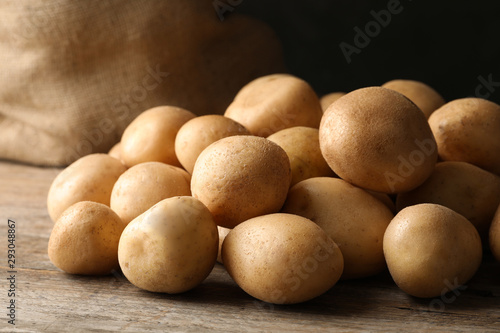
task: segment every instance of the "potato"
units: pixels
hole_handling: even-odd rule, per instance
[[[404,291],[413,296],[424,298],[437,297],[465,283],[475,274],[482,260],[482,246],[479,234],[474,226],[463,216],[448,208],[437,204],[418,204],[404,209],[397,214],[389,225],[384,235],[383,244],[384,253],[390,273],[396,284]]]
[[[319,146],[319,138],[318,129],[306,127],[298,126],[279,131],[269,136],[267,139],[274,142],[284,149],[289,158],[292,172],[292,179],[291,186],[304,179],[323,176],[328,177],[336,176],[324,159]]]
[[[321,97],[320,100],[320,104],[322,108],[323,111],[327,111],[326,110],[330,105],[331,104],[339,98],[345,95],[347,93],[343,92],[332,92]]]
[[[434,171],[428,179],[421,185],[415,189],[406,193],[402,193],[397,196],[397,209],[400,210],[405,207],[421,203],[433,203],[442,205],[454,210],[468,219],[478,230],[481,236],[486,236],[496,209],[500,203],[500,177],[473,165],[465,162],[451,162],[441,162],[437,164]]]
[[[175,153],[175,138],[182,125],[197,116],[189,111],[178,107],[170,106],[158,106],[145,111],[138,116],[128,125],[123,134],[121,140],[121,158],[128,167],[141,163],[153,161],[160,162],[180,167],[182,167]]]
[[[82,201],[92,201],[101,203],[109,206],[112,189],[116,181],[122,173],[126,171],[126,167],[118,160],[106,154],[90,154],[79,159],[70,165],[55,177],[50,187],[47,198],[47,206],[49,215],[54,222],[58,219],[62,212],[75,203]]]
[[[487,100],[476,98],[463,98],[449,102],[434,112],[429,119],[429,123],[436,140],[440,158],[445,161],[463,161],[473,164],[500,176],[500,105]]]
[[[496,260],[500,262],[500,205],[499,205],[493,218],[489,232],[489,245],[492,253],[496,259]]]
[[[226,110],[224,115],[238,122],[247,128],[254,135],[266,137],[280,130],[296,126],[302,126],[318,128],[323,113],[317,95],[308,83],[298,78],[288,74],[273,74],[255,79],[242,88],[235,97],[233,101]]]
[[[326,233],[339,247],[343,255],[344,263],[344,268],[341,279],[348,279],[365,277],[377,274],[386,268],[382,245],[382,240],[387,227],[394,215],[386,205],[362,189],[356,187],[341,179],[336,178],[318,177],[304,180],[298,183],[290,189],[287,199],[283,207],[282,212],[299,215],[310,219],[322,228]]]
[[[433,111],[434,111],[446,103],[444,99],[438,92],[428,85],[420,81],[397,79],[396,80],[392,80],[383,84],[382,87],[396,91],[404,95],[419,107],[426,117],[429,118]]]
[[[208,276],[216,262],[218,247],[218,236],[216,224],[207,208],[197,199],[187,196],[167,198],[158,203],[129,223],[123,232],[119,242],[118,253],[119,264],[126,278],[134,285],[145,290],[172,294],[184,292],[198,286]]]
[[[203,150],[212,143],[225,137],[236,135],[250,135],[250,133],[244,126],[229,118],[219,115],[205,115],[187,121],[178,131],[175,141],[175,152],[177,157],[184,168],[190,173],[192,173],[196,159]]]
[[[145,162],[134,166],[129,169],[120,176],[112,189],[110,206],[120,217],[127,224],[141,214],[157,203],[164,199],[176,196],[187,196],[191,195],[190,186],[190,175],[183,169],[170,165],[159,162]]]
[[[217,260],[220,264],[223,264],[221,251],[222,249],[222,245],[224,240],[227,235],[232,229],[226,228],[219,226],[217,226],[219,239],[219,246]]]
[[[285,201],[291,179],[290,162],[284,150],[276,144],[264,138],[255,136],[232,136],[220,140],[207,147],[200,155],[197,160],[192,174],[191,187],[192,195],[205,204],[213,215],[217,225],[228,228],[232,228],[247,219],[261,215],[278,212]]]
[[[352,91],[331,104],[323,116],[319,130],[320,147],[325,160],[339,177],[355,185],[366,189],[384,193],[396,193],[408,191],[423,183],[432,172],[437,159],[436,143],[425,117],[418,107],[401,94],[392,90],[379,87],[369,87]]]
[[[379,200],[387,206],[391,211],[391,212],[395,214],[397,212],[395,203],[391,197],[387,194],[373,191],[369,190],[364,190]]]
[[[108,151],[108,155],[122,162],[123,163],[121,160],[121,144],[122,143],[118,142]]]
[[[89,201],[81,201],[67,208],[56,222],[51,232],[48,247],[48,255],[51,262],[60,269],[71,274],[98,275],[108,274],[119,267],[118,262],[118,245],[120,237],[125,225],[116,214],[107,206],[103,204]]]
[[[278,304],[291,304],[303,302],[319,296],[336,284],[343,270],[343,259],[342,254],[335,242],[330,239],[322,229],[310,220],[296,215],[277,213],[252,218],[236,226],[225,238],[222,248],[222,257],[225,267],[230,275],[241,288],[250,295],[262,301]]]

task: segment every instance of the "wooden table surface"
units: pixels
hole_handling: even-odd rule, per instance
[[[54,267],[48,259],[47,250],[48,239],[53,225],[46,210],[46,195],[51,182],[61,169],[35,167],[0,161],[0,255],[1,279],[0,288],[0,332],[110,332],[114,331],[133,332],[202,332],[206,331],[227,332],[290,332],[341,331],[346,332],[399,331],[403,332],[416,331],[466,331],[489,332],[500,331],[500,266],[488,255],[475,277],[462,288],[443,297],[431,299],[419,299],[408,296],[396,287],[387,271],[373,278],[351,281],[341,281],[325,294],[311,301],[302,304],[282,306],[268,304],[255,300],[244,292],[234,283],[221,265],[217,264],[208,278],[197,288],[180,295],[165,295],[143,291],[130,284],[121,273],[103,277],[74,276],[66,274]],[[16,328],[9,324],[7,315],[9,281],[7,250],[8,244],[7,219],[15,220],[16,265],[15,282]]]

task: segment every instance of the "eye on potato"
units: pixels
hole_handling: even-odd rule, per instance
[[[222,257],[225,267],[230,275],[241,288],[250,295],[265,302],[280,304],[292,304],[307,301],[324,293],[337,283],[343,269],[343,259],[342,254],[335,242],[317,225],[304,217],[290,214],[277,213],[252,218],[236,226],[226,237],[222,246]]]
[[[437,297],[449,291],[451,286],[456,288],[465,283],[475,274],[482,260],[482,245],[480,237],[475,227],[465,217],[446,207],[435,204],[419,204],[412,206],[406,207],[396,215],[387,228],[384,236],[383,245],[384,253],[390,273],[396,284],[404,291],[412,296],[424,298]]]
[[[273,74],[255,79],[242,88],[228,107],[224,115],[236,121],[244,126],[254,135],[266,137],[282,129],[297,126],[302,126],[318,128],[323,112],[318,97],[310,85],[303,80],[288,74]]]
[[[330,105],[324,114],[319,129],[320,146],[323,156],[334,172],[341,178],[357,186],[370,190],[385,193],[396,193],[408,191],[423,183],[432,172],[437,159],[436,143],[426,119],[420,109],[406,97],[395,91],[380,87],[369,87],[359,89],[346,94]]]
[[[167,198],[152,207],[128,224],[120,237],[118,249],[118,257],[120,266],[127,279],[136,286],[145,290],[172,294],[184,292],[198,286],[209,275],[216,261],[218,249],[218,234],[216,225],[209,211],[199,200],[188,196]]]
[[[75,203],[82,201],[95,201],[109,206],[112,189],[119,176],[128,169],[118,160],[106,154],[90,154],[79,159],[70,165],[55,177],[50,187],[47,197],[47,207],[49,215],[54,222],[58,219],[62,212]]]
[[[48,247],[48,255],[51,262],[60,269],[70,274],[99,275],[108,274],[119,267],[118,262],[118,245],[120,237],[125,225],[116,214],[107,206],[103,204],[89,201],[81,201],[67,208],[56,222],[51,232]]]

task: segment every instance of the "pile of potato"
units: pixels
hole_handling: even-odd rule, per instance
[[[251,296],[270,303],[283,304],[300,303],[318,296],[330,289],[341,279],[366,278],[388,269],[396,284],[408,294],[419,297],[437,297],[468,281],[480,266],[484,251],[490,251],[500,261],[500,106],[482,98],[463,98],[446,103],[436,91],[424,83],[407,80],[393,80],[379,87],[366,87],[347,93],[332,93],[319,99],[308,83],[292,75],[276,74],[256,79],[241,89],[223,115],[198,116],[179,107],[160,106],[145,111],[128,126],[118,144],[107,154],[94,154],[83,157],[69,166],[56,177],[47,196],[48,212],[55,223],[48,245],[49,259],[61,270],[74,274],[108,274],[118,269],[137,287],[153,292],[180,293],[194,288],[205,280],[218,260],[238,285]]]

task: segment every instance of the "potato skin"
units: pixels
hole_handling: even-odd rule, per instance
[[[188,196],[167,198],[155,205],[128,224],[121,236],[118,249],[118,255],[120,266],[124,274],[131,283],[140,288],[145,290],[172,294],[185,292],[199,285],[210,273],[216,261],[218,249],[218,234],[216,225],[209,211],[199,200]]]
[[[300,215],[311,220],[321,227],[327,234],[339,247],[342,252],[344,260],[344,268],[341,279],[347,279],[360,278],[378,274],[386,268],[383,252],[382,242],[386,228],[394,216],[388,207],[382,202],[364,190],[356,187],[341,179],[324,177],[318,177],[305,180],[298,183],[290,189],[287,199],[281,212]]]
[[[496,260],[500,262],[500,204],[497,209],[491,224],[489,232],[489,243],[490,249],[492,253]]]
[[[118,267],[118,243],[125,225],[116,214],[107,206],[103,204],[89,201],[83,201],[70,206],[59,218],[54,225],[48,244],[48,255],[51,262],[60,269],[70,274],[99,275],[109,274]]]
[[[90,154],[79,159],[67,167],[55,177],[50,187],[47,198],[47,207],[49,215],[54,222],[58,219],[62,212],[75,203],[82,201],[92,201],[101,203],[109,206],[112,188],[119,177],[127,168],[118,160],[106,154]]]
[[[481,236],[486,236],[488,231],[496,209],[500,203],[500,177],[471,164],[464,162],[448,161],[450,162],[441,162],[437,164],[434,171],[431,175],[422,185],[411,191],[404,193],[398,194],[396,202],[398,211],[406,207],[421,203],[432,203],[439,204],[452,209],[466,218],[477,228]]]
[[[159,162],[146,162],[135,165],[122,174],[118,179],[113,187],[111,194],[110,206],[120,217],[124,223],[128,223],[157,203],[166,198],[177,196],[186,196],[191,195],[190,186],[190,182],[191,176],[184,170],[174,166]]]
[[[433,113],[429,119],[429,123],[437,143],[440,158],[445,161],[460,161],[467,162],[494,173],[500,176],[500,105],[490,101],[479,98],[462,98],[447,103]]]
[[[219,226],[217,226],[219,238],[219,246],[217,260],[220,264],[223,264],[221,249],[222,251],[222,245],[224,240],[227,235],[232,229],[226,228]]]
[[[355,185],[366,189],[384,193],[396,193],[408,191],[423,183],[432,172],[437,159],[436,143],[426,119],[420,109],[406,97],[392,90],[380,87],[367,87],[350,92],[330,105],[324,114],[319,129],[320,148],[325,159],[335,173],[343,179]]]
[[[333,92],[322,96],[320,99],[320,104],[322,108],[323,112],[335,101],[346,94],[345,92]]]
[[[482,260],[482,246],[480,237],[476,229],[466,218],[452,210],[443,206],[435,204],[418,204],[404,209],[398,213],[389,225],[385,233],[383,243],[384,253],[390,273],[396,283],[402,290],[411,295],[422,298],[436,297],[450,291],[450,286],[457,287],[467,282],[476,272]]]
[[[224,264],[228,272],[237,284],[246,292],[256,298],[266,302],[278,304],[292,304],[307,301],[322,294],[332,287],[338,280],[342,272],[343,266],[342,254],[338,247],[319,226],[307,219],[299,216],[290,214],[276,213],[250,219],[236,226],[225,238],[222,248],[222,256]]]
[[[291,179],[290,162],[284,150],[276,144],[264,138],[255,136],[232,136],[220,140],[212,144],[201,153],[197,160],[192,174],[191,187],[192,195],[204,203],[213,215],[217,224],[227,228],[232,228],[238,224],[252,217],[278,212],[285,201]]]

